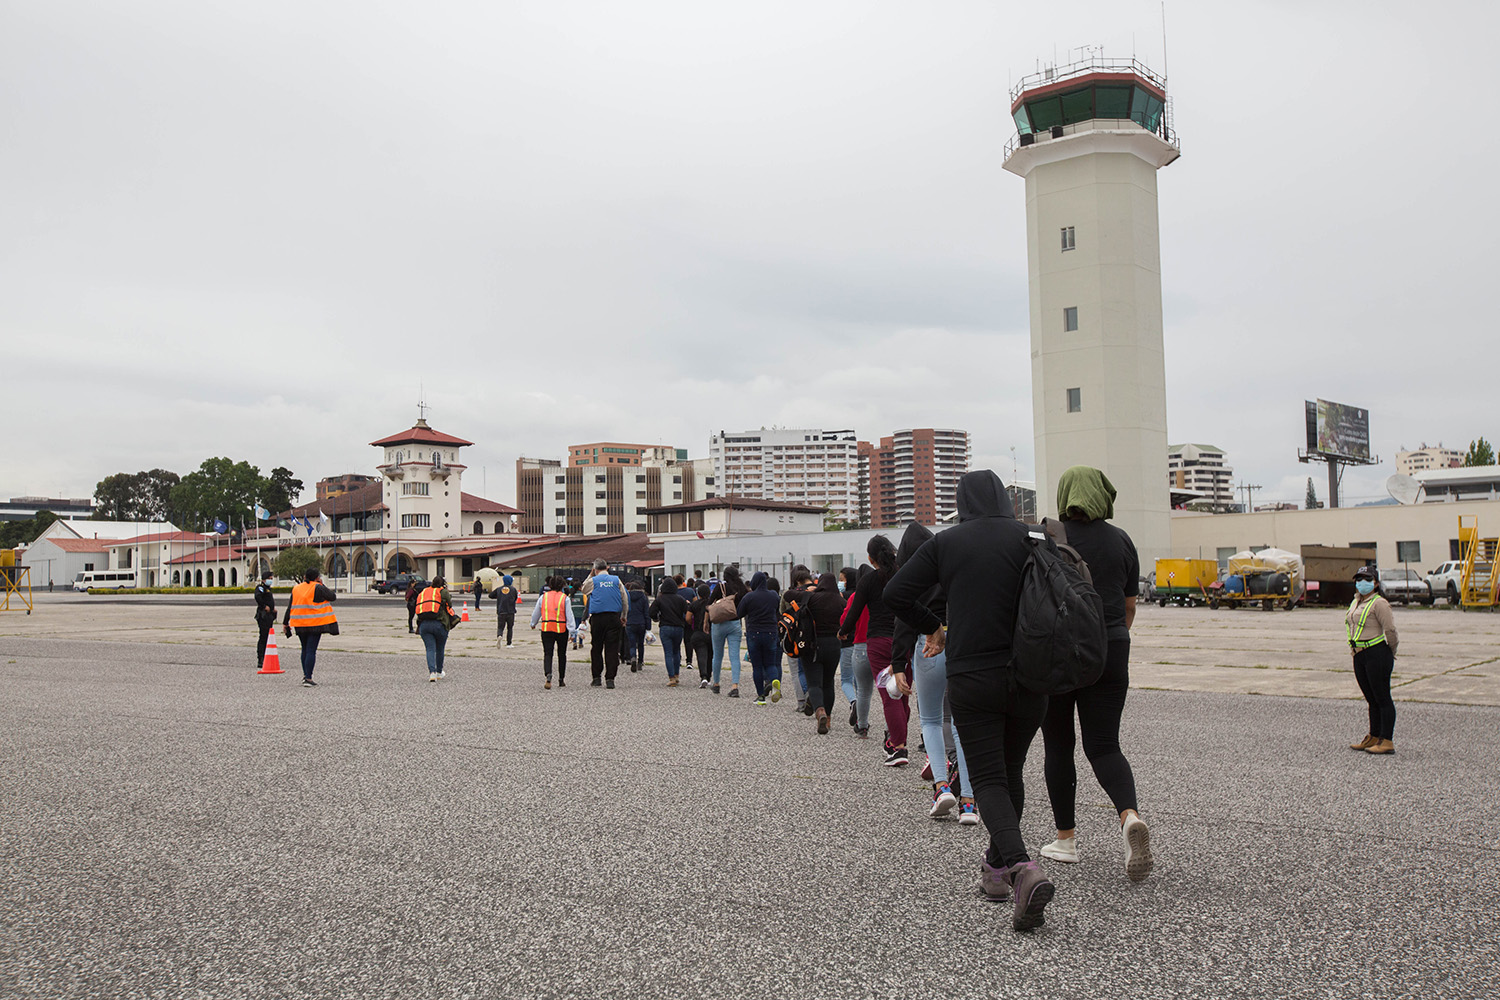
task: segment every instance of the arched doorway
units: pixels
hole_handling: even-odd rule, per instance
[[[403,552],[398,552],[390,557],[388,561],[388,572],[391,576],[402,573],[412,573],[414,569],[414,564],[410,556]]]
[[[200,569],[195,571],[195,586],[201,588],[203,585],[203,571]]]
[[[348,574],[348,563],[342,552],[335,552],[330,558],[328,562],[328,575],[336,579],[343,577]]]
[[[257,573],[256,574],[257,578],[261,578],[266,574],[271,572],[270,562],[263,558],[259,560]]]
[[[180,571],[174,570],[173,573],[172,582],[173,586],[179,586],[181,583],[181,575]]]
[[[374,560],[371,555],[367,550],[362,550],[356,558],[354,572],[356,576],[367,578],[373,577],[375,570]]]
[[[238,586],[237,571],[237,567],[231,567],[229,571],[229,584],[231,587]]]
[[[222,588],[226,586],[226,575],[225,570],[221,567],[218,571],[218,586]],[[212,571],[210,571],[211,575]]]

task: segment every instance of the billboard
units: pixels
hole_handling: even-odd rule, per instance
[[[1315,401],[1305,401],[1308,452],[1367,463],[1371,461],[1369,438],[1368,410],[1361,408],[1319,399]]]

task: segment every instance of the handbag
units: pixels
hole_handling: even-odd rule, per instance
[[[710,623],[726,623],[737,618],[736,599],[733,595],[728,594],[708,606],[708,618]]]

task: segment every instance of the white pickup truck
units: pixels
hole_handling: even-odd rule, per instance
[[[1434,597],[1445,597],[1450,605],[1459,604],[1459,591],[1462,573],[1463,561],[1453,560],[1441,564],[1426,575],[1426,581],[1430,587]],[[1475,569],[1477,573],[1485,576],[1489,573],[1490,567],[1489,563],[1475,563]]]

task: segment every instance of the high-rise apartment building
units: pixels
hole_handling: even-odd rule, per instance
[[[568,466],[593,466],[624,465],[639,466],[645,464],[687,460],[687,451],[668,446],[632,444],[613,442],[595,442],[586,444],[570,445],[568,449]]]
[[[827,508],[828,520],[858,521],[860,514],[860,471],[859,444],[853,430],[765,428],[759,430],[736,432],[720,431],[710,436],[709,449],[721,495],[775,500]]]
[[[1230,508],[1235,502],[1232,485],[1233,469],[1225,463],[1225,451],[1212,445],[1200,444],[1168,445],[1167,455],[1169,487],[1203,494],[1203,501],[1221,510]]]
[[[866,442],[859,442],[861,492],[859,506],[862,523],[876,528],[897,526],[914,520],[926,524],[936,523],[956,511],[956,489],[959,478],[970,469],[971,446],[968,432],[954,429],[919,428],[898,430],[893,435],[881,438],[878,447]]]
[[[1419,449],[1410,451],[1404,450],[1398,451],[1396,455],[1396,469],[1399,474],[1413,475],[1417,473],[1436,469],[1461,467],[1466,453],[1462,451],[1444,448],[1440,445],[1432,448],[1424,443]]]
[[[521,458],[516,461],[517,505],[521,510],[520,532],[595,535],[645,532],[649,521],[643,511],[717,496],[713,466],[708,460],[686,460],[677,449],[665,449],[674,457],[664,460],[653,454],[605,452],[601,444],[598,464],[591,449],[586,455],[570,448],[568,465],[559,460]]]

